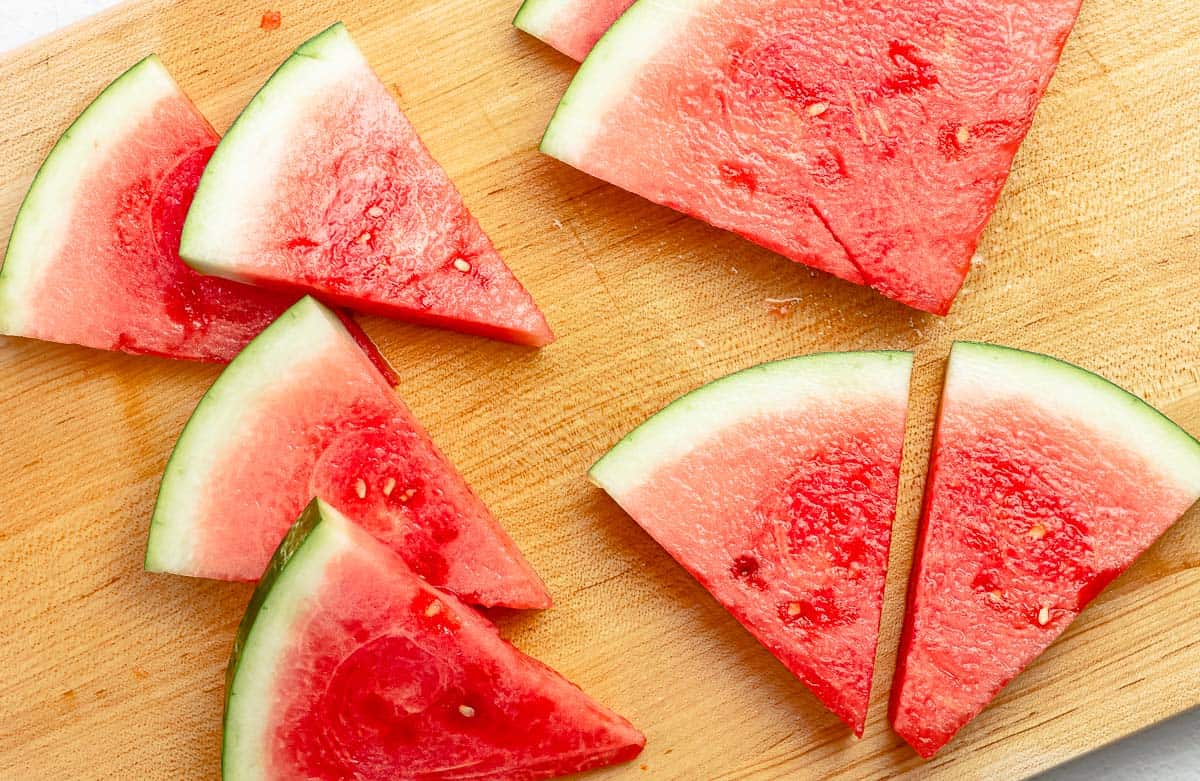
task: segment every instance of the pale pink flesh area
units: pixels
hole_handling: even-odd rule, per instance
[[[434,161],[382,83],[368,70],[309,98],[310,106],[287,150],[272,190],[288,195],[266,204],[255,234],[241,237],[233,271],[262,285],[315,293],[318,297],[358,310],[538,346],[554,339],[538,306],[502,260],[443,169]]]
[[[223,362],[231,360],[249,341],[293,303],[296,298],[193,272],[178,256],[180,230],[202,171],[219,138],[182,92],[160,99],[143,121],[112,146],[114,153],[84,173],[76,201],[60,205],[69,212],[60,252],[40,271],[37,286],[22,303],[22,336],[106,349],[176,358]]]
[[[835,714],[861,734],[868,705],[907,412],[902,400],[882,397],[816,404],[801,412],[749,419],[719,433],[679,461],[660,467],[636,489],[617,498],[622,506]]]
[[[256,402],[255,413],[244,429],[230,434],[228,447],[208,476],[201,506],[203,514],[196,521],[195,575],[224,579],[251,580],[259,578],[288,527],[313,497],[319,496],[399,552],[414,569],[434,585],[447,588],[473,603],[521,608],[549,606],[550,600],[543,584],[482,502],[478,499],[363,352],[340,340],[297,361],[290,377],[281,377],[277,390]]]
[[[886,3],[836,0],[733,0],[698,13],[638,72],[624,97],[602,113],[598,131],[573,163],[584,170],[653,201],[742,235],[789,258],[864,285],[918,309],[945,315],[965,276],[979,236],[990,217],[1018,147],[1029,127],[1078,11],[1078,0],[975,2],[971,0],[902,0]]]
[[[1167,480],[1155,466],[1122,446],[1100,429],[1091,429],[1026,399],[1002,401],[956,397],[944,399],[909,597],[909,610],[892,696],[894,729],[923,756],[930,757],[1067,628],[1076,615],[1189,507],[1194,498]]]

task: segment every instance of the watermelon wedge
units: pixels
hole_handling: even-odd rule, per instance
[[[507,644],[488,621],[450,595],[436,591],[416,576],[398,556],[318,499],[310,505],[281,544],[251,602],[236,639],[229,668],[222,768],[226,781],[262,781],[291,779],[381,781],[418,778],[423,781],[544,779],[632,759],[641,751],[645,738],[624,719],[593,700],[555,672]]]
[[[934,443],[923,518],[909,591],[909,605],[892,695],[892,718],[895,729],[921,756],[930,757],[1067,628],[1083,608],[1200,497],[1200,443],[1144,402],[1090,372],[1045,356],[986,344],[957,343],[952,350]]]
[[[867,712],[904,436],[911,354],[880,352],[815,355],[770,363],[719,379],[676,401],[634,430],[593,467],[589,475],[832,711],[861,736]]]
[[[549,607],[550,599],[543,584],[498,523],[435,445],[394,391],[365,348],[332,312],[307,296],[272,324],[229,365],[200,402],[176,444],[164,474],[150,530],[145,568],[152,571],[228,580],[258,580],[292,520],[316,494],[323,497],[396,551],[427,581],[477,604],[525,608]],[[363,333],[366,348],[375,352]]]
[[[526,32],[575,60],[582,61],[594,45],[628,7],[632,4],[633,0],[525,0],[513,22],[516,27]]]
[[[970,260],[1074,22],[1080,0],[998,0],[986,3],[939,0],[815,2],[808,0],[638,0],[591,51],[561,102],[540,146],[544,152],[619,187],[741,235],[791,259],[825,271],[922,310],[945,315],[969,270]]]
[[[219,362],[228,361],[295,300],[291,297],[196,273],[182,263],[178,254],[180,230],[199,178],[219,138],[154,55],[135,65],[100,94],[61,137],[36,176],[18,214],[0,273],[0,333],[130,353]]]
[[[191,266],[203,272],[263,286],[318,294],[322,299],[360,310],[536,346],[547,344],[554,338],[540,310],[500,257],[444,171],[433,159],[340,22],[304,44],[280,67],[232,125],[204,173],[183,230],[180,253]]]

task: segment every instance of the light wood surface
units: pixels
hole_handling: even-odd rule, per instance
[[[536,153],[537,141],[575,65],[509,26],[517,0],[275,0],[284,27],[270,34],[258,28],[263,4],[236,0],[140,0],[0,59],[0,223],[7,227],[41,159],[67,124],[105,84],[146,53],[156,52],[220,130],[292,48],[336,19],[343,19],[519,276],[539,300],[561,338],[541,352],[369,318],[364,324],[401,373],[400,391],[542,573],[558,602],[550,612],[499,617],[505,634],[643,727],[650,743],[637,763],[590,776],[597,779],[1017,778],[1200,703],[1200,512],[1187,515],[938,757],[924,764],[889,731],[886,707],[937,391],[949,343],[960,336],[1049,352],[1106,374],[1200,434],[1200,170],[1199,5],[1191,0],[1088,0],[958,302],[946,320],[923,315],[601,184]],[[160,472],[183,422],[219,369],[7,338],[0,356],[0,779],[205,779],[217,777],[224,665],[249,587],[143,574],[140,561]],[[864,739],[858,741],[584,476],[589,464],[630,428],[683,391],[756,362],[815,350],[913,348],[917,355],[913,404],[872,707]],[[767,299],[799,298],[789,317],[772,314]]]

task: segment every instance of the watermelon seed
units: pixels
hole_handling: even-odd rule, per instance
[[[998,590],[994,590],[988,593],[989,598],[992,602],[997,603],[1001,602],[1003,599],[1002,593]]]
[[[454,268],[461,272],[465,273],[471,271],[471,266],[469,262],[461,258],[457,258],[453,264]]]
[[[417,492],[415,488],[408,488],[400,497],[401,502],[406,503],[414,497]]]
[[[426,616],[432,618],[441,612],[442,606],[440,601],[434,600],[425,610],[424,612]]]
[[[378,206],[372,206],[367,213],[370,217],[377,218],[383,216],[384,212],[383,209]]]
[[[460,705],[458,709],[461,715],[467,718],[471,718],[475,716],[476,712],[474,708],[470,706],[466,705]]]
[[[794,618],[800,615],[803,611],[802,605],[798,602],[790,602],[787,607],[787,616]]]
[[[384,495],[387,496],[391,495],[396,485],[396,482],[395,478],[391,478],[389,477],[385,483],[382,490]]]
[[[367,486],[365,482],[361,477],[356,481],[355,488],[355,492],[359,499],[365,499],[367,491]]]
[[[1050,617],[1049,606],[1042,606],[1038,614],[1037,618],[1039,625],[1044,626],[1049,623]]]
[[[361,234],[356,240],[356,244],[365,244],[370,241],[372,237],[370,231]]]
[[[812,117],[816,117],[821,115],[827,111],[829,107],[827,103],[823,102],[820,102],[809,105],[807,108],[807,113]]]
[[[1040,540],[1044,538],[1046,533],[1046,529],[1042,524],[1038,523],[1033,525],[1028,531],[1028,535],[1034,540]]]
[[[970,130],[964,125],[958,128],[955,136],[958,143],[961,146],[965,145],[970,139]]]

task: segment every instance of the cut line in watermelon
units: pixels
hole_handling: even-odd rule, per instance
[[[587,173],[649,199],[738,234],[791,259],[865,286],[910,306],[941,315],[947,312],[969,269],[971,259],[1078,12],[1079,0],[964,2],[957,0],[908,0],[823,4],[797,0],[639,0],[625,12],[589,53],[564,96],[541,142],[542,151]]]
[[[181,225],[202,171],[219,138],[155,56],[147,57],[116,79],[82,113],[53,147],[32,183],[17,216],[0,273],[0,333],[129,353],[218,362],[228,361],[297,298],[195,273],[181,261],[177,252]]]
[[[861,736],[868,706],[904,437],[911,357],[907,352],[820,354],[766,364],[719,379],[679,399],[631,432],[593,467],[589,475],[831,710]]]
[[[320,495],[400,554],[425,579],[478,605],[544,609],[551,604],[544,585],[499,524],[429,437],[374,363],[383,359],[364,350],[365,333],[351,334],[335,314],[307,296],[286,312],[232,361],[200,402],[176,444],[164,474],[150,530],[145,567],[151,571],[229,580],[257,580],[293,520],[313,496]]]
[[[427,585],[398,557],[322,501],[315,499],[283,540],[249,606],[237,635],[228,671],[222,766],[226,781],[266,781],[270,779],[356,779],[370,781],[410,778],[426,781],[534,781],[630,760],[640,752],[646,739],[623,718],[593,700],[554,671],[502,641],[493,625],[460,601]]]
[[[957,343],[951,353],[934,441],[924,510],[909,591],[909,606],[892,693],[891,716],[896,731],[923,757],[930,757],[1067,628],[1077,614],[1200,497],[1200,443],[1146,403],[1093,373],[1047,356],[987,344]]]
[[[266,83],[230,128],[204,173],[183,230],[180,255],[192,266],[202,272],[260,285],[310,293],[348,308],[535,346],[547,345],[554,338],[540,310],[495,250],[444,171],[434,160],[340,22],[299,47]]]
[[[577,61],[582,61],[594,45],[631,4],[634,0],[525,0],[514,19],[513,25]]]

